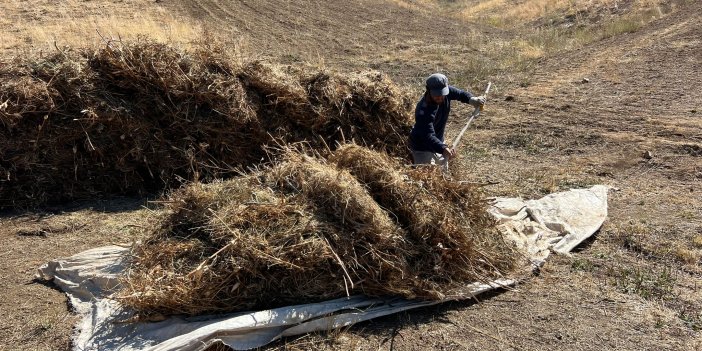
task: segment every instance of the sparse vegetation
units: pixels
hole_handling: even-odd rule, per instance
[[[666,0],[636,1],[622,2],[614,0],[562,0],[554,1],[546,0],[526,1],[515,4],[511,2],[502,0],[480,1],[465,0],[451,2],[446,6],[440,0],[436,6],[445,6],[456,12],[460,18],[494,27],[512,30],[516,33],[515,37],[500,39],[496,42],[473,37],[471,41],[476,43],[490,59],[491,64],[490,69],[473,65],[477,72],[485,72],[484,78],[503,74],[507,71],[518,80],[524,81],[523,75],[528,75],[534,68],[535,60],[554,55],[560,52],[574,50],[590,43],[621,34],[634,32],[647,23],[664,15],[663,4]]]
[[[646,258],[661,260],[673,259],[685,264],[689,264],[693,265],[698,264],[702,256],[699,248],[695,248],[694,242],[695,238],[692,239],[692,249],[690,244],[680,243],[676,243],[676,241],[663,238],[647,224],[642,222],[630,222],[612,230],[615,241],[621,245],[622,247]],[[646,205],[640,203],[638,205]]]
[[[168,44],[187,47],[203,38],[204,30],[200,24],[194,21],[184,20],[160,6],[152,6],[144,1],[134,0],[121,1],[120,5],[107,11],[103,9],[105,5],[100,2],[89,2],[74,0],[63,1],[60,7],[37,0],[27,1],[10,0],[0,3],[0,10],[10,23],[3,23],[0,18],[0,25],[9,26],[14,30],[4,30],[0,32],[0,49],[6,52],[13,52],[27,54],[34,54],[38,52],[51,52],[57,47],[81,47],[96,48],[102,46],[108,41],[134,40],[142,37]],[[20,14],[27,12],[37,14],[27,19],[21,18]],[[80,13],[74,10],[80,8]]]
[[[677,277],[675,272],[670,268],[664,267],[657,269],[653,269],[646,267],[635,267],[631,268],[625,268],[617,269],[613,275],[615,279],[615,285],[624,292],[638,295],[645,299],[670,299],[674,298],[674,289]]]
[[[679,317],[687,326],[695,331],[698,331],[702,330],[702,312],[698,312],[683,310],[679,315]]]
[[[289,114],[291,108],[313,107],[312,115],[336,118],[353,107],[371,113],[378,100],[363,107],[335,84],[370,68],[381,72],[405,98],[410,114],[427,73],[444,71],[454,85],[478,92],[489,79],[495,85],[485,112],[470,128],[462,154],[452,165],[454,178],[484,184],[485,195],[533,198],[567,188],[603,183],[619,189],[610,195],[610,217],[591,243],[571,258],[553,257],[538,276],[521,283],[519,289],[483,299],[479,305],[461,303],[418,311],[351,328],[284,341],[271,349],[490,349],[507,334],[514,349],[576,349],[585,344],[614,349],[701,349],[702,303],[699,282],[702,261],[699,124],[700,94],[695,94],[700,79],[700,19],[702,3],[695,0],[428,0],[346,1],[299,0],[89,1],[67,0],[58,5],[42,0],[0,2],[0,72],[0,115],[33,112],[24,130],[35,138],[26,138],[10,151],[0,146],[0,170],[22,163],[26,171],[20,180],[30,188],[53,180],[58,187],[73,183],[72,192],[85,191],[80,182],[103,186],[100,179],[89,179],[103,167],[118,167],[125,158],[108,158],[122,136],[109,127],[124,119],[154,117],[154,113],[135,114],[135,105],[124,89],[141,83],[150,99],[138,107],[164,115],[203,117],[202,103],[237,79],[262,89],[247,105],[266,115],[306,117],[309,113]],[[0,349],[68,350],[74,318],[67,310],[63,293],[31,282],[36,267],[51,258],[65,257],[95,246],[144,240],[153,234],[161,210],[140,199],[114,199],[58,204],[35,211],[0,212],[0,265],[6,284],[1,294],[4,317],[0,322]],[[212,59],[204,69],[164,75],[165,68],[201,67],[187,54],[174,62],[147,55],[143,61],[113,57],[118,69],[96,81],[91,66],[66,59],[79,52],[88,57],[109,46],[152,42],[176,53],[226,48],[219,53],[237,66],[232,70]],[[187,138],[195,129],[187,125],[184,134],[172,133],[172,141],[181,152],[176,158],[154,157],[135,163],[145,177],[149,166],[171,162],[180,170],[168,180],[173,187],[186,178],[202,178],[203,170],[191,170],[191,156],[203,156],[213,148]],[[174,271],[186,271],[183,249],[202,250],[195,236],[155,251]],[[63,118],[74,139],[68,143],[47,143],[49,125]],[[7,198],[26,200],[23,189],[7,195],[8,175],[0,172],[0,207],[8,207]],[[326,83],[312,95],[307,81],[289,72],[317,72]],[[137,139],[166,153],[169,146],[152,137],[151,130],[139,130]],[[211,179],[249,171],[211,165]],[[15,137],[5,118],[0,124],[0,145]],[[263,213],[252,211],[238,223],[244,231]],[[86,169],[76,177],[73,159],[74,144]],[[450,129],[460,125],[464,106],[457,104]],[[96,100],[95,89],[112,83],[118,87]],[[260,62],[262,70],[240,71],[244,62]],[[283,221],[267,220],[263,230],[287,224]],[[402,130],[391,146],[403,150]],[[238,144],[237,137],[227,136],[222,145]],[[386,198],[379,206],[384,212],[393,202]],[[260,85],[262,80],[276,83],[270,90]],[[312,146],[327,150],[318,136]],[[148,79],[132,72],[159,73]],[[94,129],[69,128],[80,122]],[[311,128],[299,127],[292,132],[306,134]],[[186,229],[201,235],[205,226]],[[274,216],[287,207],[268,208]],[[161,182],[156,166],[150,178]],[[131,156],[154,152],[144,148]],[[35,157],[60,152],[61,157]],[[324,141],[334,149],[335,137]],[[218,125],[206,133],[221,133]],[[98,152],[83,153],[93,145]],[[269,76],[264,67],[275,67]]]
[[[574,259],[571,263],[571,270],[576,271],[590,272],[594,270],[596,268],[595,267],[594,263],[590,260],[586,258],[576,258],[578,259]]]
[[[651,254],[656,255],[644,244],[644,238],[652,236],[652,230],[645,223],[629,221],[630,222],[612,229],[612,233],[616,243],[619,243],[622,247],[633,252],[643,254]]]
[[[698,248],[702,248],[702,235],[696,235],[692,240],[694,247]]]
[[[675,249],[675,256],[680,262],[693,265],[699,263],[701,258],[702,258],[702,254],[700,250],[694,249],[690,249],[680,246]]]
[[[512,148],[523,149],[528,154],[537,154],[545,152],[555,148],[554,141],[549,139],[548,136],[541,134],[534,134],[530,131],[526,130],[522,130],[501,137],[495,141],[496,146],[500,146],[508,148]]]

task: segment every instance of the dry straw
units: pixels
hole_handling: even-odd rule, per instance
[[[518,257],[512,245],[505,243],[485,209],[477,187],[445,180],[440,171],[407,169],[385,154],[352,144],[342,146],[326,158],[315,154],[287,148],[273,165],[232,180],[207,184],[194,184],[172,193],[159,227],[146,242],[133,247],[133,260],[118,297],[125,304],[143,313],[188,314],[266,308],[321,300],[359,293],[375,296],[402,296],[408,298],[436,299],[449,295],[470,282],[490,280],[510,274]]]
[[[0,208],[37,205],[48,202],[105,195],[156,191],[180,185],[181,180],[210,180],[230,177],[267,159],[265,146],[307,140],[313,147],[334,146],[337,141],[349,140],[383,149],[394,155],[405,155],[405,138],[412,122],[410,98],[386,77],[376,72],[345,74],[304,70],[258,62],[233,61],[219,49],[210,47],[187,52],[151,42],[111,43],[98,51],[76,50],[58,51],[47,57],[0,62]]]
[[[405,142],[411,123],[411,99],[383,75],[376,72],[347,74],[316,72],[258,62],[233,62],[216,47],[186,53],[160,44],[142,42],[130,44],[112,43],[97,51],[59,51],[46,58],[0,62],[0,208],[31,205],[104,194],[144,192],[177,187],[183,180],[195,182],[172,192],[156,228],[144,242],[134,247],[130,267],[117,298],[142,313],[191,314],[263,308],[314,301],[359,293],[429,299],[446,297],[469,282],[491,280],[511,272],[516,260],[514,248],[502,240],[476,186],[447,181],[437,169],[407,169],[397,159],[405,156]],[[305,149],[289,146],[304,140]]]

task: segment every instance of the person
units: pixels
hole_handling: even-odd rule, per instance
[[[426,91],[416,106],[415,113],[415,123],[410,134],[410,147],[415,165],[422,164],[433,164],[441,166],[444,170],[448,171],[448,161],[455,156],[456,151],[444,142],[444,134],[446,125],[451,107],[451,101],[456,100],[464,103],[468,103],[477,108],[485,103],[485,96],[475,96],[471,93],[462,90],[448,84],[448,79],[444,74],[436,73],[429,76],[426,82]]]

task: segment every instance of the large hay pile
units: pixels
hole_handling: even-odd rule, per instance
[[[124,304],[144,313],[185,314],[264,308],[315,301],[358,293],[429,299],[441,298],[470,282],[491,280],[511,272],[519,256],[512,245],[505,242],[485,208],[485,202],[475,186],[446,180],[437,169],[407,169],[386,155],[355,145],[344,145],[325,158],[288,150],[274,165],[235,179],[208,184],[194,184],[172,193],[159,227],[146,241],[133,249],[133,260],[118,297]]]
[[[380,148],[394,155],[405,155],[405,138],[411,126],[410,99],[384,76],[376,72],[345,74],[314,72],[256,62],[232,62],[215,48],[185,53],[164,45],[146,42],[133,44],[111,44],[96,52],[76,51],[58,52],[42,59],[0,62],[0,208],[40,204],[50,201],[90,197],[101,194],[120,194],[159,190],[179,185],[182,180],[210,180],[235,175],[240,170],[266,159],[265,146],[305,140],[313,145],[334,147],[337,141],[350,140]]]

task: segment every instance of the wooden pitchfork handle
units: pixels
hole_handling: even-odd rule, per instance
[[[459,144],[462,137],[468,128],[471,123],[480,113],[483,109],[483,105],[479,105],[481,106],[475,108],[466,124],[462,129],[458,135],[454,140],[451,146],[452,150],[455,150],[456,148]],[[491,82],[489,82],[487,87],[483,95],[487,98],[487,94],[488,94],[491,87]]]

